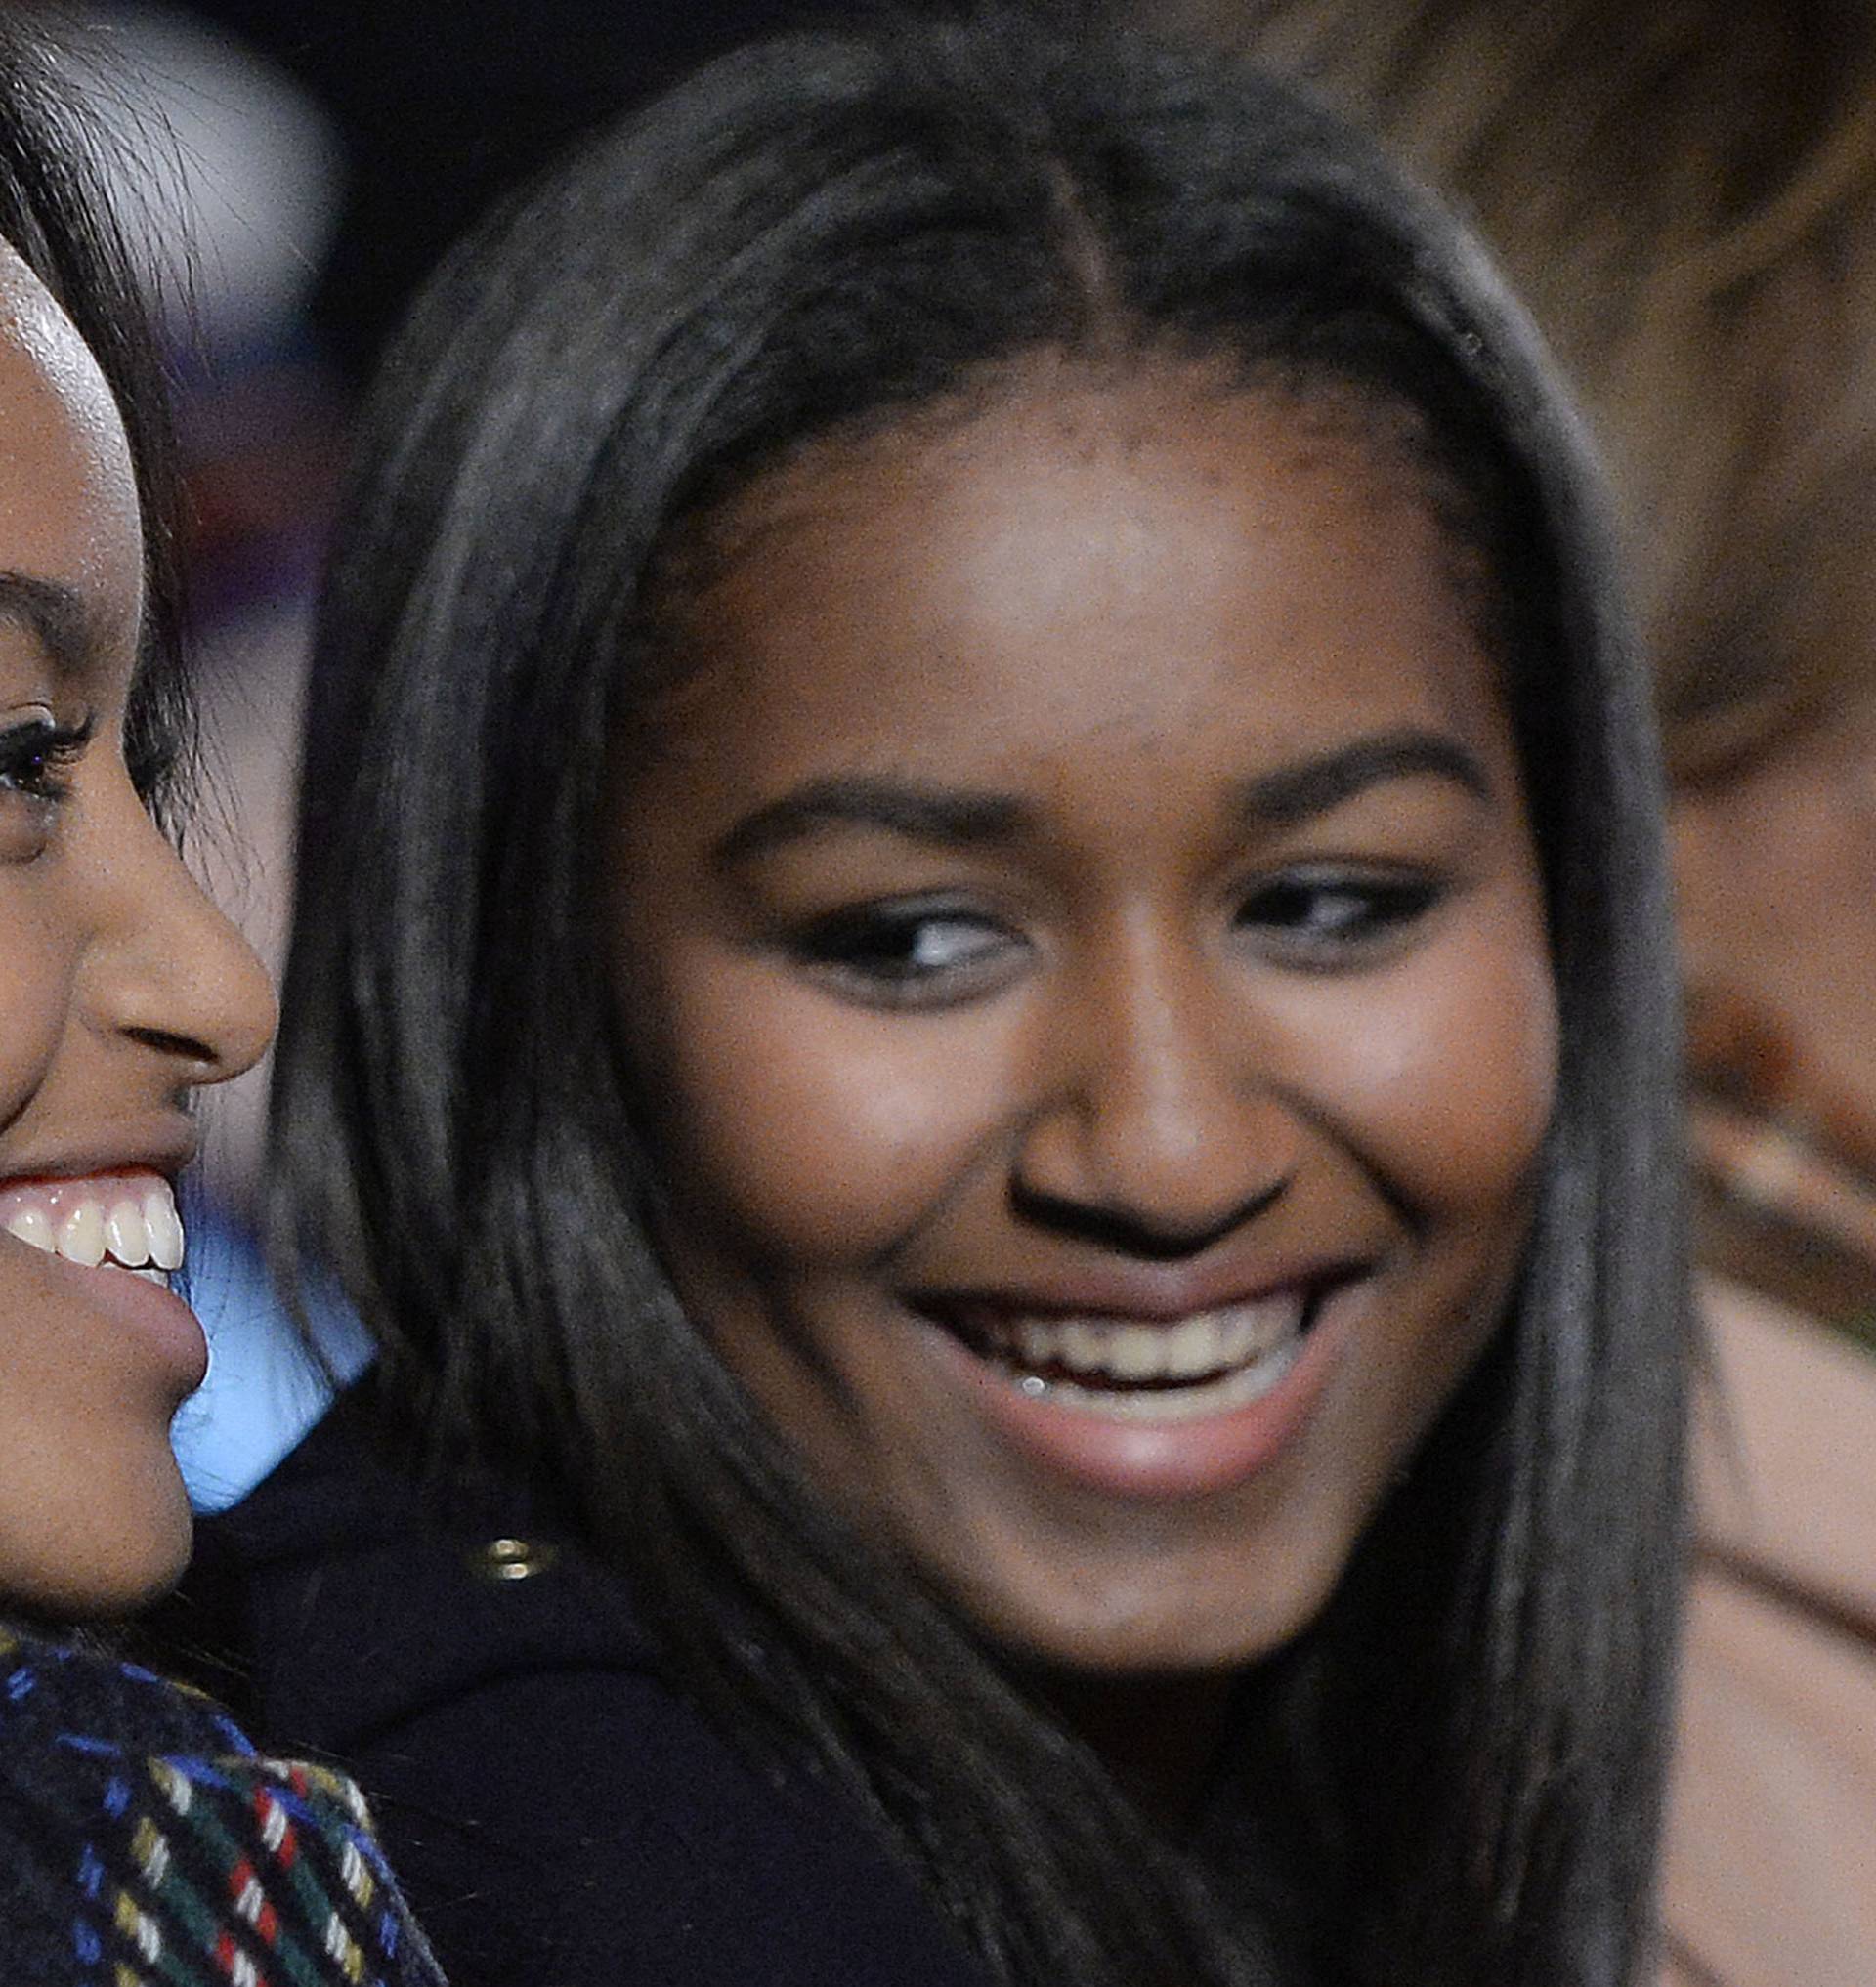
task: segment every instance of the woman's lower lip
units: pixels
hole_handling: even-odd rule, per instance
[[[68,1299],[103,1315],[109,1325],[136,1334],[139,1341],[150,1346],[176,1380],[178,1400],[198,1388],[207,1373],[208,1349],[202,1326],[190,1306],[176,1292],[115,1266],[87,1267],[34,1247],[10,1236],[0,1236],[0,1249],[19,1252],[22,1272],[28,1263],[43,1266],[34,1273],[50,1277]]]
[[[928,1325],[938,1354],[969,1388],[974,1404],[993,1429],[1037,1464],[1084,1487],[1118,1498],[1168,1501],[1217,1494],[1254,1478],[1288,1454],[1308,1424],[1342,1353],[1344,1337],[1340,1289],[1325,1296],[1287,1372],[1265,1394],[1243,1406],[1189,1419],[1138,1420],[1105,1416],[1052,1402],[1047,1391],[1033,1392],[966,1347],[939,1325]]]

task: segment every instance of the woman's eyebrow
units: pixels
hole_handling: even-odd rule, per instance
[[[1031,823],[1031,811],[1016,796],[989,791],[934,787],[901,780],[854,776],[814,781],[743,817],[716,844],[711,856],[718,866],[734,865],[781,846],[838,826],[860,826],[954,848],[1015,840]]]
[[[1016,796],[988,790],[948,788],[872,776],[845,776],[813,781],[742,818],[713,847],[712,861],[728,867],[842,825],[866,828],[952,848],[1014,841],[1034,825],[1034,812]],[[1492,785],[1481,759],[1455,740],[1431,731],[1406,729],[1378,735],[1256,776],[1235,790],[1232,814],[1261,828],[1287,826],[1337,808],[1378,783],[1427,775],[1453,782],[1483,800],[1491,797]]]
[[[1338,808],[1374,786],[1401,779],[1429,776],[1450,781],[1480,800],[1490,800],[1494,788],[1482,759],[1456,740],[1437,732],[1409,728],[1376,735],[1255,777],[1238,788],[1233,811],[1240,819],[1260,828],[1290,826]]]
[[[90,659],[94,650],[92,617],[84,598],[73,588],[64,583],[9,571],[0,571],[0,621],[9,622],[33,637],[62,676],[79,675]]]

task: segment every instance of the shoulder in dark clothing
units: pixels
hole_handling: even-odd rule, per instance
[[[430,1496],[372,1450],[359,1413],[343,1404],[245,1503],[202,1526],[202,1562],[179,1619],[185,1639],[232,1638],[246,1682],[241,1706],[265,1745],[340,1760],[363,1783],[392,1861],[455,1987],[515,1987],[551,1977],[558,1987],[984,1987],[925,1893],[853,1809],[811,1773],[758,1767],[664,1679],[619,1577],[586,1557],[522,1492],[487,1484]]]

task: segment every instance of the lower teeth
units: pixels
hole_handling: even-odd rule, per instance
[[[1086,1387],[1072,1381],[1030,1374],[1020,1375],[1015,1382],[1024,1394],[1075,1412],[1116,1419],[1163,1422],[1204,1417],[1253,1403],[1276,1387],[1289,1373],[1301,1344],[1299,1332],[1233,1372],[1196,1384],[1133,1390]]]
[[[140,1266],[127,1269],[127,1273],[166,1290],[170,1286],[168,1273],[154,1266]],[[107,1262],[106,1266],[110,1268],[123,1269],[123,1265]]]

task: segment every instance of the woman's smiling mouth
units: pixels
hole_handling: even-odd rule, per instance
[[[0,1180],[0,1237],[21,1244],[48,1264],[48,1273],[66,1298],[75,1297],[95,1324],[128,1331],[160,1361],[163,1393],[178,1401],[200,1385],[206,1370],[207,1348],[201,1325],[184,1298],[170,1288],[171,1273],[183,1263],[186,1242],[169,1176],[147,1163],[131,1163],[71,1174],[26,1173]]]
[[[1315,1309],[1315,1297],[1300,1288],[1193,1312],[1172,1321],[1099,1314],[1045,1315],[985,1302],[925,1308],[984,1361],[1004,1371],[1025,1396],[1070,1410],[1130,1421],[1162,1422],[1191,1419],[1251,1404],[1279,1384],[1290,1371]]]
[[[1215,1275],[1201,1290],[1192,1279],[1097,1278],[1074,1290],[922,1291],[906,1302],[928,1331],[928,1344],[990,1429],[1050,1477],[1129,1501],[1181,1500],[1228,1492],[1278,1462],[1308,1427],[1363,1312],[1377,1262],[1340,1259],[1223,1293]]]
[[[169,1182],[157,1172],[139,1167],[78,1177],[16,1181],[0,1185],[0,1228],[31,1247],[82,1266],[120,1268],[167,1289],[170,1273],[184,1261],[185,1237]]]

